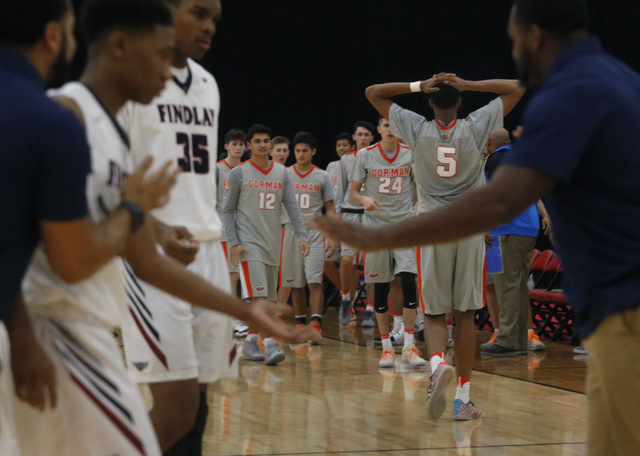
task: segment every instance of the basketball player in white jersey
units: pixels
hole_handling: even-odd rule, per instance
[[[148,209],[160,206],[156,203],[139,206],[121,198],[121,188],[126,177],[132,170],[128,137],[115,119],[115,115],[129,98],[146,104],[159,93],[170,76],[169,65],[174,42],[171,15],[160,0],[91,0],[85,3],[82,23],[89,46],[89,60],[81,82],[66,85],[58,93],[58,99],[75,112],[84,124],[91,149],[92,172],[88,178],[87,199],[93,220],[98,221],[119,207],[132,213],[132,235],[122,252],[138,276],[163,289],[200,306],[229,313],[277,334],[284,328],[275,317],[275,311],[269,303],[256,303],[251,307],[212,286],[177,263],[157,253],[151,228],[145,221],[149,218]],[[121,326],[127,314],[125,291],[118,261],[113,260],[87,280],[73,284],[66,283],[53,272],[43,249],[37,252],[23,285],[24,300],[32,313],[38,339],[55,365],[59,385],[57,408],[42,413],[16,401],[17,428],[25,455],[49,455],[160,454],[160,448],[138,389],[123,368],[121,354],[112,332]],[[284,337],[302,330],[285,331]],[[154,323],[145,315],[144,325]]]
[[[216,198],[217,198],[216,211],[221,215],[223,201],[226,190],[228,175],[233,168],[241,164],[241,159],[245,149],[246,137],[245,133],[241,130],[237,129],[233,129],[225,133],[225,142],[224,146],[227,156],[217,163],[217,171],[216,179],[218,184]],[[221,241],[223,249],[227,258],[227,265],[229,269],[229,274],[232,292],[237,293],[238,280],[239,280],[238,268],[230,266],[229,259],[226,232],[223,228],[221,237]],[[242,322],[236,321],[234,327],[234,337],[245,337],[248,332],[248,326]]]
[[[364,207],[363,226],[385,226],[404,221],[413,217],[415,193],[414,177],[411,169],[413,158],[410,148],[399,143],[392,133],[389,121],[381,117],[377,128],[382,140],[358,153],[352,172],[351,201]],[[382,368],[394,367],[395,355],[389,335],[388,300],[391,282],[395,276],[400,276],[403,294],[404,346],[402,354],[402,361],[414,367],[426,366],[426,361],[420,357],[421,353],[414,345],[414,327],[417,305],[416,285],[415,248],[403,248],[367,253],[365,264],[365,283],[374,283],[374,303],[383,350],[379,364]],[[364,193],[359,192],[364,185]]]
[[[309,285],[309,305],[312,313],[310,326],[321,335],[322,310],[324,301],[322,286],[322,280],[325,249],[325,239],[320,231],[307,229],[309,248],[309,255],[303,258],[292,226],[290,222],[283,227],[280,263],[279,297],[283,292],[287,295],[293,287],[303,298],[301,301],[293,299],[296,323],[306,325],[306,300],[305,285]],[[312,158],[317,152],[315,137],[311,133],[302,131],[295,135],[293,144],[296,163],[286,169],[295,192],[297,201],[304,220],[321,215],[324,208],[328,216],[335,216],[333,185],[327,172],[313,165]],[[329,241],[331,250],[335,248],[333,241]],[[281,303],[286,301],[278,297]]]
[[[414,170],[418,191],[419,213],[430,211],[447,204],[462,194],[484,184],[482,151],[489,135],[502,126],[503,116],[509,113],[525,93],[516,80],[465,81],[453,74],[441,73],[427,80],[410,83],[389,83],[369,87],[366,92],[367,98],[382,116],[389,118],[393,132],[404,139],[414,152]],[[480,417],[481,413],[469,399],[470,378],[475,349],[474,313],[482,304],[482,276],[484,257],[484,235],[479,235],[461,241],[419,249],[418,264],[421,306],[425,309],[425,337],[430,356],[432,374],[427,411],[433,420],[439,418],[446,408],[446,388],[454,375],[453,368],[445,362],[443,356],[447,341],[445,315],[453,305],[456,328],[454,335],[456,354],[457,388],[454,403],[454,419],[467,420]],[[391,97],[408,92],[430,93],[429,105],[434,109],[435,120],[430,121],[393,103]],[[457,114],[461,99],[460,93],[465,90],[496,93],[500,96],[464,119],[458,119]],[[369,235],[381,236],[377,230],[360,232],[357,239],[351,239],[348,228],[327,220],[319,223],[334,226],[325,233],[340,238],[346,237],[359,247],[366,248]],[[396,241],[383,244],[403,245]]]
[[[167,255],[180,250],[184,255],[172,255],[214,286],[227,292],[231,291],[227,266],[221,241],[222,223],[216,209],[216,165],[220,100],[218,87],[214,77],[195,61],[203,57],[209,49],[221,12],[221,0],[166,0],[172,12],[176,37],[176,43],[171,62],[172,77],[161,94],[148,106],[130,104],[120,115],[131,138],[133,161],[138,162],[147,154],[174,162],[182,171],[168,205],[152,214],[156,220],[158,243]],[[221,378],[237,376],[237,361],[235,341],[233,334],[234,321],[227,316],[194,307],[144,283],[139,283],[127,270],[126,282],[133,319],[124,329],[123,336],[127,361],[131,371],[138,382],[149,384],[154,400],[152,418],[163,450],[170,455],[201,454],[201,443],[208,412],[206,396],[207,385]],[[147,310],[154,320],[153,326],[142,324]],[[175,230],[176,226],[185,227],[189,234]]]
[[[271,130],[267,126],[256,124],[247,131],[247,144],[251,152],[251,158],[231,171],[228,178],[229,187],[225,195],[223,213],[230,249],[231,265],[239,265],[243,297],[252,301],[258,297],[265,297],[274,303],[277,299],[277,283],[281,238],[281,225],[283,206],[288,215],[297,237],[302,254],[306,257],[309,251],[307,240],[307,234],[291,183],[284,166],[269,160]],[[271,338],[264,339],[265,353],[261,352],[257,343],[258,339],[257,328],[249,324],[250,330],[243,347],[243,354],[253,361],[263,361],[268,365],[274,365],[284,360],[286,356],[275,339]]]

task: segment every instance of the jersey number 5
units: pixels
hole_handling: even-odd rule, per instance
[[[259,192],[259,209],[264,210],[274,210],[275,206],[276,194],[272,193]]]
[[[177,144],[183,147],[184,156],[178,159],[178,164],[184,172],[194,172],[197,174],[205,174],[209,173],[209,157],[207,136],[196,134],[190,136],[185,133],[178,132],[176,135]]]
[[[457,173],[457,162],[455,157],[457,153],[457,149],[455,147],[445,146],[437,146],[437,162],[439,163],[436,168],[437,175],[444,178],[449,178],[454,177]]]

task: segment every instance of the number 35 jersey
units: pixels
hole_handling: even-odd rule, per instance
[[[171,69],[175,77],[168,82],[163,92],[147,106],[129,102],[118,115],[129,135],[135,165],[139,166],[148,154],[154,157],[152,171],[156,170],[168,160],[183,171],[178,177],[176,186],[171,190],[169,203],[153,212],[154,216],[166,224],[185,226],[200,242],[220,239],[222,232],[221,220],[216,210],[216,173],[218,130],[218,121],[220,106],[219,89],[213,76],[193,60],[188,60],[186,70]],[[186,79],[183,84],[175,75],[182,71],[186,73]]]

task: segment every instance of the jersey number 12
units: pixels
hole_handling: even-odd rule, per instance
[[[209,157],[207,136],[196,134],[190,136],[185,133],[178,132],[176,135],[177,144],[183,147],[184,156],[178,159],[178,164],[184,172],[194,172],[197,174],[205,174],[209,173]]]

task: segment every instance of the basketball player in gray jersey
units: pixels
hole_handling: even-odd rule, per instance
[[[307,256],[309,249],[306,231],[291,183],[283,166],[269,161],[271,129],[259,124],[251,127],[247,133],[247,145],[251,152],[251,158],[231,171],[228,177],[228,186],[223,205],[223,217],[230,250],[230,261],[232,266],[239,266],[243,297],[247,299],[265,297],[271,301],[276,301],[281,229],[281,215],[283,203],[296,233],[303,256]],[[250,326],[249,333],[244,343],[243,354],[253,361],[263,361],[268,365],[275,365],[285,359],[285,354],[280,349],[278,342],[271,338],[264,339],[265,354],[261,353],[257,343],[258,337],[257,328]]]
[[[283,230],[280,269],[280,294],[285,292],[287,297],[292,287],[304,299],[300,300],[294,299],[294,308],[296,316],[296,324],[306,325],[306,294],[303,287],[308,284],[310,292],[309,301],[312,314],[310,326],[320,334],[324,296],[322,288],[322,280],[325,249],[325,239],[320,231],[307,229],[310,248],[309,254],[305,259],[300,255],[297,240],[293,234],[291,223],[286,223]],[[313,165],[312,158],[316,153],[316,140],[312,134],[307,132],[297,132],[293,142],[296,163],[287,169],[304,220],[320,215],[324,207],[328,216],[335,216],[333,185],[327,172]],[[331,240],[329,249],[334,250],[336,244]],[[281,298],[280,302],[287,302]]]
[[[502,118],[512,110],[524,93],[517,80],[499,80],[467,81],[449,73],[440,73],[427,80],[410,83],[389,83],[368,87],[365,95],[382,116],[389,118],[393,132],[404,139],[414,152],[414,168],[417,184],[420,214],[445,205],[470,190],[483,185],[482,150],[490,134],[502,126]],[[445,389],[454,376],[453,368],[446,363],[443,357],[447,340],[445,314],[453,304],[456,329],[454,336],[456,349],[457,388],[454,403],[454,419],[467,420],[480,417],[481,413],[469,400],[470,378],[475,349],[474,313],[482,304],[482,267],[484,256],[483,236],[479,235],[456,242],[419,249],[418,264],[421,306],[425,309],[425,336],[430,356],[432,375],[429,391],[428,412],[432,419],[440,418],[446,407]],[[429,105],[434,109],[435,120],[431,121],[392,102],[391,97],[410,92],[430,93]],[[472,113],[465,119],[457,119],[462,91],[494,92],[500,96],[487,105]],[[318,224],[327,229],[326,234],[340,239],[349,238],[348,231],[352,227],[342,227],[328,220]],[[437,268],[435,262],[436,254],[438,258]]]
[[[391,131],[388,119],[380,118],[378,128],[382,140],[358,153],[352,172],[352,183],[350,201],[364,206],[363,226],[386,226],[412,218],[415,196],[414,177],[412,171],[412,153],[408,147],[399,143]],[[379,367],[394,367],[395,355],[389,335],[388,302],[390,283],[396,275],[400,277],[403,294],[404,345],[402,361],[414,367],[426,366],[426,361],[420,357],[421,353],[414,345],[414,325],[416,317],[417,301],[415,280],[417,272],[415,265],[416,252],[415,248],[400,248],[402,249],[383,250],[366,254],[365,269],[365,283],[374,284],[374,303],[383,349]],[[359,191],[364,186],[364,194]]]

